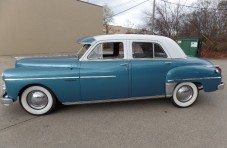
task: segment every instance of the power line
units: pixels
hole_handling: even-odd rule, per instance
[[[120,6],[125,5],[131,2],[135,1],[137,0],[130,0],[119,4],[113,5],[115,6],[110,6],[111,9],[113,9]]]
[[[154,28],[155,14],[155,10],[156,0],[154,0],[153,3],[153,7],[152,20],[152,28],[151,29],[153,35],[154,33]]]
[[[150,0],[146,0],[142,2],[127,9],[117,13],[113,15],[113,17],[120,14],[130,10],[144,3],[149,1]]]
[[[191,6],[180,4],[178,4],[164,0],[160,0],[163,2],[168,3],[174,5],[186,7],[190,8],[199,9],[206,9],[208,8],[204,8]],[[210,8],[208,9],[217,10],[227,10],[227,9],[220,9]]]

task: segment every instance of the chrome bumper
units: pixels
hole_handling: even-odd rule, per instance
[[[224,89],[224,83],[222,83],[218,85],[218,90],[220,90]]]
[[[0,99],[1,104],[7,106],[11,105],[13,102],[13,100],[8,98],[7,97],[3,95]]]

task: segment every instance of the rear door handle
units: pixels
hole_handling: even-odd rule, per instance
[[[121,66],[128,66],[128,63],[123,63],[121,64],[119,65]]]

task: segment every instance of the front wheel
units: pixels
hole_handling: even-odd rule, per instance
[[[20,98],[20,103],[23,108],[29,113],[35,115],[42,115],[46,114],[50,112],[54,109],[56,103],[56,99],[55,98],[51,93],[50,91],[43,87],[39,86],[31,86],[24,90]]]
[[[176,106],[184,108],[184,107],[188,107],[194,103],[198,97],[198,93],[199,94],[197,86],[193,83],[189,82],[184,82],[179,84],[175,87],[172,99],[172,101]]]

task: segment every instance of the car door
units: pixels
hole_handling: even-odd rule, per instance
[[[165,96],[165,87],[166,75],[168,71],[172,68],[174,64],[171,58],[168,58],[168,54],[167,53],[161,45],[160,43],[154,42],[143,41],[139,40],[141,41],[132,41],[130,42],[132,54],[131,67],[131,97],[151,97],[155,96],[160,97]]]
[[[85,59],[85,60],[81,61],[80,76],[81,93],[81,97],[82,101],[90,101],[110,99],[127,98],[129,97],[128,88],[129,79],[128,72],[128,68],[129,62],[126,58],[126,42],[120,41],[109,41],[107,42],[100,42],[93,46],[93,48]]]

